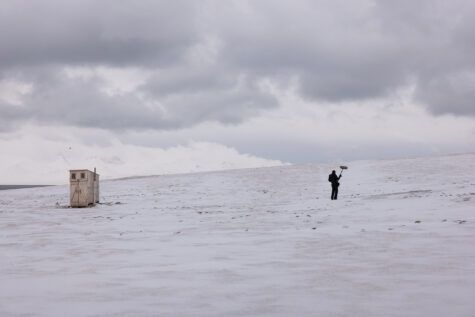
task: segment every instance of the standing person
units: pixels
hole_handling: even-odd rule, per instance
[[[328,179],[331,184],[332,187],[331,200],[337,200],[339,183],[339,179],[341,178],[341,173],[338,177],[336,174],[336,172],[337,171],[333,170]]]

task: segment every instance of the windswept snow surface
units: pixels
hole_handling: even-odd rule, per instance
[[[208,173],[135,178],[101,182],[101,205],[84,209],[63,208],[68,204],[68,186],[1,191],[0,199],[0,316],[406,316],[475,316],[475,154],[444,157],[347,163],[350,169],[343,174],[339,201],[331,201],[327,177],[333,166],[325,165],[290,166]]]

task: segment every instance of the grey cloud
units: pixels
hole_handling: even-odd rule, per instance
[[[165,91],[161,90],[154,91],[153,79],[139,89],[141,94],[134,92],[110,95],[100,89],[104,84],[101,78],[95,77],[86,79],[80,78],[71,78],[59,69],[47,71],[43,69],[30,69],[30,72],[18,74],[14,77],[28,82],[32,81],[36,83],[33,91],[23,98],[23,106],[0,105],[0,115],[6,122],[25,121],[34,121],[38,123],[92,127],[114,130],[135,129],[151,129],[162,130],[179,129],[206,121],[217,121],[228,124],[234,124],[254,115],[259,111],[276,105],[276,99],[271,95],[261,90],[257,84],[247,81],[231,81],[225,85],[221,84],[211,89],[184,89],[185,85],[181,87],[178,91],[173,87]]]
[[[225,27],[217,28],[221,37],[226,39],[225,54],[242,68],[273,78],[298,76],[300,85],[300,91],[305,98],[337,102],[347,100],[362,100],[386,95],[416,79],[416,93],[420,101],[437,113],[475,114],[475,107],[468,109],[459,92],[449,89],[443,91],[447,94],[438,98],[429,91],[426,82],[444,78],[454,72],[468,72],[475,75],[475,55],[474,38],[475,5],[469,1],[458,0],[454,2],[440,1],[334,1],[330,2],[300,1],[298,6],[293,3],[288,5],[281,1],[270,3],[257,2],[251,15],[247,6],[237,13],[233,11],[221,17],[219,21]],[[464,85],[463,81],[457,82],[451,77],[452,85]]]
[[[248,118],[258,114],[263,109],[274,107],[277,102],[273,96],[265,92],[261,92],[258,88],[250,86],[251,87],[240,87],[235,90],[233,86],[223,90],[201,93],[183,94],[170,96],[164,99],[169,114],[176,120],[189,121],[190,124],[211,120],[231,124],[239,123]]]
[[[152,65],[175,63],[187,47],[197,41],[199,36],[195,29],[197,7],[193,1],[180,0],[176,1],[115,1],[111,0],[99,1],[88,0],[82,1],[63,1],[59,0],[39,1],[7,1],[0,3],[0,66],[5,67],[45,64],[89,64],[132,65],[148,63]]]
[[[416,97],[427,105],[430,109],[436,113],[452,113],[460,115],[474,115],[475,109],[475,72],[461,72],[453,74],[444,74],[444,76],[427,79],[419,84]]]
[[[352,99],[363,99],[381,96],[391,89],[406,84],[407,67],[403,53],[396,43],[382,35],[378,30],[369,9],[358,9],[367,7],[367,1],[357,1],[349,3],[345,1],[326,2],[302,1],[295,7],[280,1],[270,11],[261,6],[259,12],[250,16],[241,11],[239,15],[232,11],[219,22],[225,25],[220,36],[227,39],[224,55],[229,57],[235,63],[262,76],[279,77],[298,77],[302,94],[310,99],[337,101]]]
[[[97,80],[86,80],[65,78],[60,72],[53,75],[43,82],[37,84],[34,90],[24,101],[26,111],[17,114],[17,120],[32,120],[41,123],[52,123],[62,125],[67,125],[102,128],[115,130],[139,127],[143,129],[167,129],[180,127],[180,123],[165,119],[161,108],[145,106],[143,101],[133,94],[126,94],[110,96],[97,88],[99,87]]]
[[[24,118],[28,116],[28,112],[23,108],[16,105],[9,104],[9,103],[0,101],[0,132],[6,132],[12,130],[16,125],[19,118]]]
[[[381,23],[381,32],[386,35],[395,39],[404,47],[404,54],[400,59],[405,59],[411,74],[417,81],[415,96],[417,100],[426,105],[429,110],[437,114],[475,115],[475,107],[472,101],[475,96],[475,3],[471,1],[460,0],[450,1],[404,1],[399,2],[379,1],[375,11]]]
[[[29,120],[113,129],[176,129],[211,120],[227,123],[238,123],[277,105],[275,98],[259,85],[267,79],[285,89],[297,78],[299,94],[308,99],[329,101],[362,100],[384,96],[410,83],[416,83],[415,97],[431,111],[438,114],[475,115],[473,80],[475,72],[475,4],[468,0],[441,1],[372,1],[368,0],[346,1],[236,1],[231,2],[213,1],[72,1],[1,1],[0,9],[0,78],[14,78],[32,83],[34,88],[22,108],[13,108],[6,104],[0,105],[1,120],[11,122]],[[135,91],[111,96],[99,90],[100,79],[77,80],[61,75],[61,69],[73,65],[127,67],[133,66],[150,72],[150,78]]]
[[[210,120],[219,121],[225,123],[238,123],[247,118],[256,115],[259,111],[277,106],[277,101],[274,96],[264,90],[259,86],[258,77],[227,67],[225,63],[213,62],[213,65],[209,65],[205,68],[191,64],[158,72],[140,89],[150,98],[161,102],[168,116],[177,121],[187,122],[189,124]]]

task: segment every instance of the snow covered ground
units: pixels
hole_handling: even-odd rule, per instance
[[[68,204],[68,186],[62,186],[0,191],[0,316],[453,316],[475,316],[475,154],[454,156],[386,161],[363,161],[348,163],[350,169],[343,174],[339,201],[331,201],[327,177],[333,166],[323,165],[290,166],[208,173],[135,178],[101,182],[101,205],[84,209],[63,208]]]

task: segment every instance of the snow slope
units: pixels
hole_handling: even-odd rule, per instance
[[[361,161],[346,164],[351,168],[343,175],[339,201],[331,201],[328,175],[333,167],[326,165],[291,166],[195,174],[146,177],[101,182],[102,205],[85,209],[64,208],[68,203],[68,187],[64,186],[0,191],[0,316],[453,316],[475,316],[475,154],[454,156],[386,161]]]

